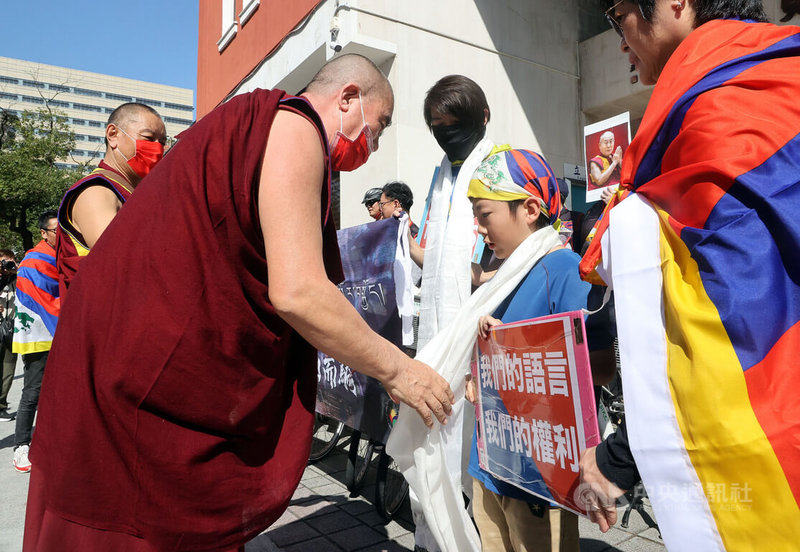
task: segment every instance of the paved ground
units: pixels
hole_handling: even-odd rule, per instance
[[[394,521],[386,523],[373,507],[375,470],[373,466],[368,473],[360,496],[350,497],[344,485],[346,439],[342,439],[338,448],[329,456],[318,463],[308,467],[286,513],[268,530],[246,545],[246,552],[400,551],[413,550],[414,541],[410,510],[406,503]],[[21,548],[28,481],[28,475],[17,473],[12,466],[14,422],[0,422],[0,552],[19,552]],[[648,528],[639,514],[633,512],[628,529],[622,529],[619,524],[604,535],[585,519],[580,521],[581,552],[655,552],[664,550],[656,530]],[[19,364],[9,399],[12,411],[16,410],[22,387],[21,363]]]

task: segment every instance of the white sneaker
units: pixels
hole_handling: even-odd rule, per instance
[[[21,445],[14,451],[14,455],[13,462],[15,469],[19,472],[25,473],[30,472],[31,468],[31,464],[28,457],[29,451],[29,445]]]

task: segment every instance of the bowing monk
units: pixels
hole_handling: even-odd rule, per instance
[[[434,417],[445,424],[454,397],[445,380],[371,331],[334,284],[343,277],[330,206],[331,170],[355,170],[377,149],[382,131],[392,122],[393,94],[389,82],[375,65],[359,55],[342,55],[326,63],[299,98],[278,90],[259,90],[234,97],[194,124],[145,180],[85,260],[71,286],[68,307],[63,311],[44,384],[32,457],[36,463],[29,492],[24,550],[206,551],[237,550],[281,516],[302,476],[309,452],[316,392],[316,348],[381,381],[393,398],[411,405],[431,427]]]

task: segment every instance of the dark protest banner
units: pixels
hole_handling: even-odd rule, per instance
[[[581,451],[599,443],[594,396],[582,313],[577,311],[494,327],[487,341],[479,338],[476,347],[475,377],[479,392],[476,414],[480,422],[478,449],[481,468],[498,478],[542,498],[549,500],[578,513],[587,513],[579,497],[579,461]]]
[[[339,288],[372,329],[391,342],[400,345],[402,341],[401,321],[397,309],[393,270],[396,253],[399,219],[392,218],[341,230],[337,232],[345,277]],[[318,356],[318,384],[316,412],[344,422],[347,426],[361,431],[377,441],[385,442],[397,413],[397,408],[379,382],[375,379],[353,371],[347,366],[319,351]]]

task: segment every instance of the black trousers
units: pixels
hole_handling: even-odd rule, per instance
[[[15,432],[15,446],[30,445],[33,425],[37,409],[45,365],[50,351],[22,355],[24,370],[24,379],[22,395],[17,412]]]

